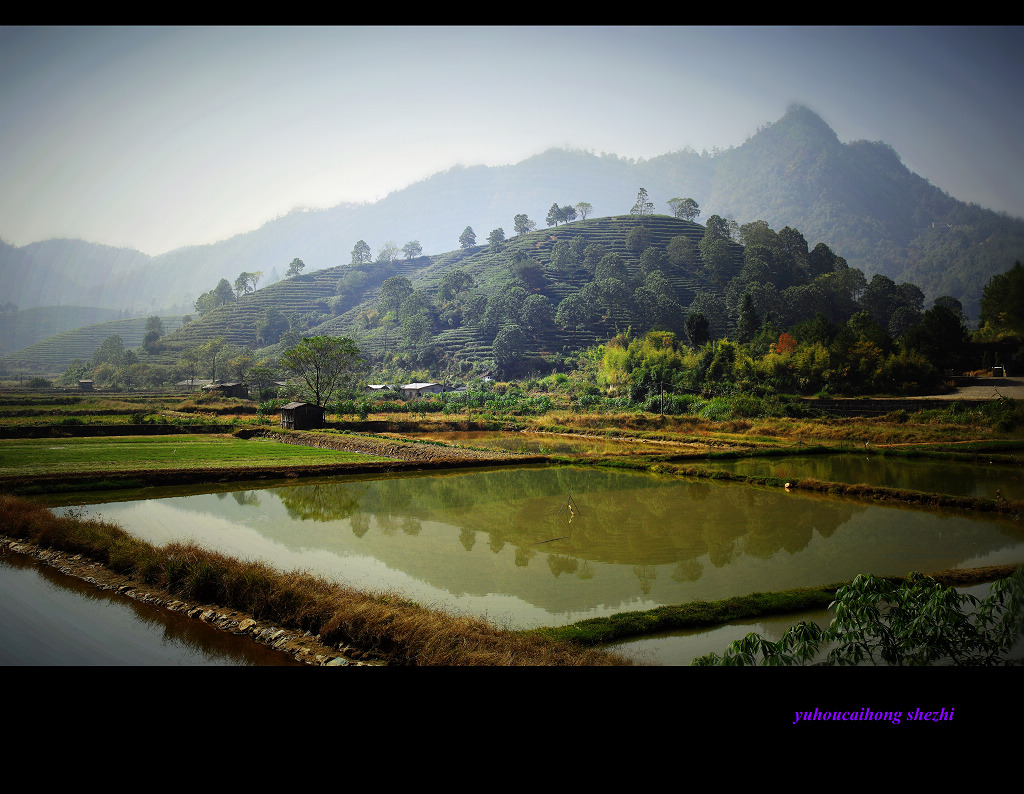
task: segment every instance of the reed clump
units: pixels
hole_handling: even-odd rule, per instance
[[[190,543],[171,543],[159,548],[135,538],[114,524],[77,515],[57,516],[49,510],[19,497],[0,494],[0,515],[4,516],[3,530],[8,536],[43,547],[83,555],[181,599],[213,604],[251,614],[254,618],[320,635],[321,641],[330,645],[351,644],[369,651],[395,665],[453,665],[464,666],[531,665],[587,666],[631,664],[625,657],[563,640],[531,635],[500,628],[478,618],[457,615],[411,602],[394,594],[359,591],[305,572],[281,572],[262,562],[238,560]]]

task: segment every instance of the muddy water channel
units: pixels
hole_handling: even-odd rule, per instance
[[[589,617],[690,601],[837,582],[867,571],[880,575],[1021,562],[1024,558],[1024,522],[997,516],[978,516],[879,506],[838,498],[735,483],[685,479],[593,467],[535,467],[335,479],[209,493],[148,491],[145,499],[125,493],[85,508],[156,544],[189,539],[239,558],[260,558],[284,570],[302,569],[368,590],[397,590],[422,603],[480,615],[514,628],[563,624]]]

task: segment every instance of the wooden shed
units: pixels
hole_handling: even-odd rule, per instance
[[[281,428],[298,430],[322,428],[324,424],[324,409],[318,405],[302,402],[291,402],[281,407]]]

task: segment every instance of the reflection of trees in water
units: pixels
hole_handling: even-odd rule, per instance
[[[536,550],[529,547],[520,546],[515,548],[515,565],[518,567],[524,567],[528,566],[529,562],[536,554]]]
[[[351,526],[353,534],[359,538],[365,537],[370,528],[370,517],[364,513],[358,513],[351,516]]]
[[[280,498],[291,518],[302,520],[330,521],[348,518],[355,513],[368,489],[368,483],[322,483],[270,490]]]
[[[698,561],[694,559],[679,559],[671,576],[674,581],[681,583],[688,582],[695,582],[701,577],[703,570],[703,565]]]
[[[567,573],[571,574],[577,572],[579,565],[579,561],[574,557],[562,554],[552,554],[547,556],[547,561],[549,568],[556,578],[563,573]]]
[[[233,491],[231,494],[235,501],[241,506],[259,506],[260,502],[259,498],[258,491]]]
[[[640,582],[641,590],[644,595],[648,595],[651,589],[653,580],[657,578],[657,573],[654,567],[647,565],[633,566],[633,572]]]
[[[766,560],[781,549],[793,554],[805,548],[816,532],[827,537],[865,507],[849,502],[816,498],[746,485],[687,480],[606,469],[539,467],[507,470],[398,477],[353,482],[321,484],[275,489],[293,517],[326,520],[353,517],[353,532],[360,538],[368,533],[372,516],[383,535],[417,534],[421,521],[433,520],[457,526],[461,545],[468,551],[476,547],[478,532],[486,535],[488,550],[497,555],[509,545],[547,555],[568,554],[603,562],[639,566],[674,565],[681,581],[694,581],[702,575],[698,561],[705,556],[715,568],[725,567],[743,553]],[[517,564],[524,567],[533,555],[517,552]],[[557,547],[535,545],[558,538],[569,538]],[[566,508],[569,493],[575,506],[572,513]]]

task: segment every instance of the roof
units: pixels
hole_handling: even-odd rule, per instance
[[[419,382],[417,383],[412,383],[402,386],[403,389],[421,389],[430,387],[435,386],[442,386],[438,383],[428,382]]]
[[[294,410],[303,407],[310,407],[315,408],[319,410],[324,410],[319,406],[304,402],[291,402],[286,404],[281,407],[282,410]]]

